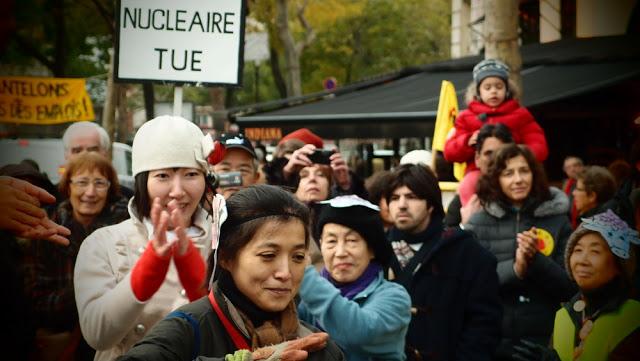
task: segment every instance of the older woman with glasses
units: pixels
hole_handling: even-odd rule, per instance
[[[59,191],[67,199],[60,203],[55,210],[52,219],[71,230],[69,247],[64,247],[48,242],[33,242],[33,261],[34,283],[31,289],[37,321],[37,355],[46,355],[75,354],[77,360],[93,360],[93,351],[82,338],[79,330],[78,315],[75,302],[73,284],[73,270],[80,246],[86,237],[96,229],[118,223],[128,218],[127,201],[120,194],[116,172],[107,158],[96,152],[86,152],[69,162],[59,185]]]

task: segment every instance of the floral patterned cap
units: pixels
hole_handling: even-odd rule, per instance
[[[601,213],[589,218],[582,218],[582,222],[581,227],[600,233],[608,244],[613,254],[623,259],[629,259],[630,254],[629,251],[631,243],[640,245],[640,241],[637,231],[632,229],[610,209],[605,212]]]

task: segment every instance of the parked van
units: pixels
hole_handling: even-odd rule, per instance
[[[35,161],[40,167],[40,171],[46,173],[49,178],[54,184],[58,183],[65,169],[64,148],[62,139],[0,139],[0,167],[9,164],[16,164],[25,159],[30,159]],[[133,187],[133,181],[131,165],[131,146],[123,143],[112,142],[112,159],[113,165],[117,172],[120,183],[132,189]]]

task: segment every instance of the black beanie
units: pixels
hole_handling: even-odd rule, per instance
[[[316,223],[315,234],[316,239],[320,240],[324,225],[328,223],[334,223],[339,224],[354,230],[364,239],[374,254],[374,260],[384,267],[388,267],[393,251],[390,244],[386,239],[382,221],[380,217],[378,207],[365,200],[354,195],[342,196],[318,203],[319,211]]]

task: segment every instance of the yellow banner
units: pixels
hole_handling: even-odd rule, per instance
[[[6,77],[0,77],[0,122],[28,124],[46,125],[85,120],[93,121],[95,118],[93,106],[85,87],[85,79],[71,78]]]
[[[447,136],[449,132],[454,126],[454,122],[458,112],[458,107],[457,98],[453,84],[449,81],[443,80],[441,86],[438,108],[436,119],[432,146],[432,150],[443,151],[445,146]]]
[[[441,84],[441,89],[435,125],[432,147],[434,163],[436,158],[436,151],[443,152],[448,135],[454,127],[454,123],[458,112],[458,105],[457,98],[454,86],[450,81],[443,80]],[[463,178],[466,166],[464,163],[454,163],[454,175],[456,179],[460,180]]]

